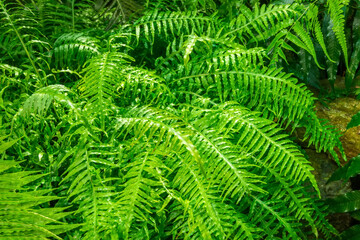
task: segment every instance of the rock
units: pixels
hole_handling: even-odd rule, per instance
[[[334,161],[330,159],[326,153],[317,153],[316,150],[310,149],[304,149],[308,157],[311,164],[314,169],[312,173],[313,173],[318,184],[319,189],[321,194],[321,197],[325,199],[333,197],[344,194],[351,191],[351,186],[350,182],[344,183],[341,181],[335,181],[327,184],[328,179],[330,178],[333,173],[338,167]]]
[[[328,179],[330,178],[333,173],[338,167],[336,163],[325,153],[318,153],[313,149],[304,149],[314,169],[312,172],[314,175],[320,191],[322,199],[331,198],[344,194],[351,191],[351,185],[349,181],[345,183],[342,181],[335,181],[327,184]],[[339,213],[335,214],[332,214],[327,217],[328,221],[332,225],[340,232],[341,232],[350,227],[352,219],[349,213]]]
[[[340,139],[343,145],[347,158],[350,159],[360,154],[360,126],[358,127],[351,128],[347,130],[346,127],[350,121],[353,115],[360,111],[360,101],[349,97],[345,97],[343,98],[339,98],[330,103],[329,103],[327,107],[318,103],[316,104],[317,116],[320,118],[329,120],[331,124],[338,128],[343,134],[343,135]]]

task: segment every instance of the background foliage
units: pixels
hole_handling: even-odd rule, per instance
[[[220,0],[146,1],[10,1],[0,0],[0,50],[0,74],[1,174],[0,238],[69,239],[303,239],[310,237],[332,239],[338,233],[326,220],[326,206],[320,200],[320,192],[312,172],[313,168],[300,148],[290,136],[296,128],[305,128],[305,134],[297,139],[314,145],[318,151],[328,151],[339,163],[338,152],[345,159],[337,130],[315,116],[313,94],[295,76],[312,86],[310,66],[326,70],[333,88],[335,71],[350,67],[346,77],[346,87],[350,91],[356,75],[357,47],[348,43],[345,23],[353,14],[349,9],[355,2],[336,0],[324,2],[276,1],[272,2]],[[301,70],[291,63],[300,59]],[[353,23],[356,28],[358,17],[353,17]]]

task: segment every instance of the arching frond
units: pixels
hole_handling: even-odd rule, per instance
[[[43,116],[50,106],[54,100],[60,103],[65,103],[68,107],[73,108],[73,104],[69,98],[67,97],[66,93],[70,91],[69,89],[62,85],[52,85],[45,87],[38,90],[26,100],[20,113],[24,115],[24,116],[28,116],[33,113],[38,115]]]
[[[311,172],[313,169],[310,164],[310,162],[306,160],[299,150],[292,142],[288,140],[286,135],[281,134],[281,129],[271,121],[259,117],[259,115],[252,113],[241,107],[224,105],[225,107],[220,115],[218,120],[220,124],[219,129],[227,129],[227,131],[235,131],[234,134],[238,133],[237,143],[243,151],[250,154],[263,163],[269,165],[267,166],[273,169],[277,169],[282,176],[288,176],[297,183],[309,180],[320,196],[320,193],[315,178]]]
[[[117,53],[107,52],[91,59],[84,70],[85,74],[82,80],[81,79],[78,87],[81,93],[81,97],[88,99],[88,105],[91,105],[92,111],[103,111],[104,107],[110,104],[112,97],[114,97],[114,89],[117,83],[120,79],[119,78],[118,70],[122,68],[122,64],[128,63],[128,61],[133,59],[131,57],[125,54],[121,53]]]
[[[65,68],[76,69],[84,64],[88,60],[94,56],[99,55],[99,41],[95,38],[86,35],[82,33],[71,33],[67,34],[64,34],[57,39],[54,44],[52,52],[54,60],[55,66],[58,68]]]
[[[120,80],[117,86],[118,97],[119,96],[123,103],[127,104],[130,102],[136,102],[140,101],[145,104],[148,103],[156,103],[161,100],[165,101],[166,98],[173,99],[173,94],[167,85],[165,84],[165,80],[161,77],[150,71],[142,68],[136,67],[126,66],[119,71],[120,76]]]
[[[260,224],[266,233],[268,237],[280,235],[282,239],[300,239],[299,235],[301,233],[296,226],[298,225],[294,217],[287,215],[287,209],[284,204],[281,200],[271,199],[262,199],[255,196],[252,198],[250,212],[250,217],[254,223]],[[269,225],[261,224],[265,222],[271,223]],[[279,230],[281,226],[283,230]]]
[[[346,65],[348,68],[348,54],[346,41],[345,32],[345,21],[344,17],[343,8],[350,2],[347,0],[328,0],[327,3],[329,8],[328,9],[330,16],[331,19],[333,23],[333,28],[332,28],[339,43],[342,49],[344,56]]]
[[[212,188],[201,173],[201,171],[195,162],[187,159],[185,154],[185,157],[178,156],[178,162],[171,159],[176,167],[180,167],[173,181],[174,186],[178,189],[184,199],[189,202],[189,208],[185,213],[188,217],[184,219],[180,216],[174,221],[179,222],[178,226],[182,228],[189,228],[185,233],[185,238],[194,239],[211,239],[224,238],[228,236],[238,237],[236,239],[248,238],[251,239],[255,238],[258,229],[250,223],[249,223],[244,215],[240,216],[236,214],[232,215],[227,214],[226,212],[235,212],[235,210],[229,205],[222,203],[218,192]],[[179,231],[179,235],[182,232],[175,228],[174,230]]]
[[[339,157],[335,150],[335,146],[338,149],[343,159],[346,160],[346,156],[344,150],[340,141],[340,134],[339,130],[328,124],[327,120],[319,120],[316,116],[314,112],[312,112],[304,118],[303,122],[299,125],[305,127],[306,131],[304,136],[304,140],[309,139],[309,144],[314,144],[318,151],[329,151],[334,158],[336,162],[340,165]]]
[[[232,34],[234,34],[239,37],[241,41],[246,41],[246,38],[252,38],[252,41],[261,41],[266,39],[274,35],[283,29],[290,26],[294,21],[297,12],[294,9],[292,5],[271,5],[273,4],[265,5],[260,6],[255,4],[253,11],[244,5],[241,5],[240,10],[241,14],[236,18],[232,21],[229,27],[229,31],[225,33],[225,36]]]
[[[163,35],[168,38],[169,34],[173,36],[177,36],[185,34],[190,34],[194,33],[199,34],[212,30],[214,27],[213,22],[215,16],[211,17],[203,16],[195,12],[162,12],[154,11],[147,14],[134,23],[134,26],[130,26],[135,30],[137,40],[138,42],[141,36],[145,36],[146,39],[152,43],[153,43],[155,39],[155,35]]]
[[[202,164],[201,159],[198,151],[189,138],[192,132],[190,130],[183,127],[185,123],[181,121],[175,116],[167,113],[158,109],[143,107],[140,108],[134,107],[121,117],[117,119],[118,123],[116,128],[120,133],[120,137],[124,132],[126,137],[130,132],[137,140],[146,135],[146,139],[152,139],[157,147],[161,143],[164,155],[168,154],[173,149],[177,149],[180,151],[181,147],[185,147],[193,157],[197,160],[201,167]]]
[[[234,144],[232,144],[226,132],[218,131],[219,128],[213,126],[211,121],[215,121],[216,115],[216,111],[215,114],[211,113],[207,115],[203,116],[197,113],[192,116],[190,114],[191,120],[188,127],[194,131],[194,135],[191,140],[199,151],[203,159],[206,159],[207,173],[209,176],[210,185],[216,183],[217,187],[222,188],[221,198],[229,197],[236,200],[236,202],[240,202],[243,197],[252,193],[253,192],[262,192],[266,191],[257,186],[261,181],[261,177],[251,174],[248,170],[249,165],[248,163],[246,154],[239,153]],[[224,119],[220,119],[220,121],[224,121]]]
[[[296,33],[298,37],[297,37],[291,33],[287,33],[287,39],[288,39],[296,45],[301,48],[306,50],[309,54],[311,54],[316,63],[319,68],[323,69],[319,64],[316,57],[316,54],[314,45],[308,33],[307,33],[299,22],[298,22],[294,24],[293,29],[295,33]]]
[[[313,29],[313,31],[315,34],[316,39],[318,42],[327,58],[331,61],[333,61],[330,56],[325,45],[324,37],[321,29],[321,25],[319,20],[318,17],[319,13],[318,8],[315,4],[311,4],[309,7],[309,9],[306,13],[307,17],[307,22],[310,23],[310,26],[308,26],[308,29]]]
[[[289,74],[281,72],[281,69],[267,68],[255,68],[250,66],[244,69],[232,70],[220,70],[208,72],[196,65],[190,67],[175,80],[173,84],[181,84],[183,89],[194,91],[200,88],[206,91],[210,91],[218,96],[219,100],[223,102],[227,100],[234,100],[246,105],[250,108],[271,102],[271,108],[276,114],[283,115],[284,109],[288,109],[288,113],[285,120],[296,122],[303,117],[304,113],[312,106],[313,102],[312,94],[306,90],[304,84],[296,84],[298,81]],[[259,89],[268,89],[268,91],[259,91]],[[300,107],[298,103],[299,101],[303,103]]]
[[[307,188],[304,190],[303,183],[300,187],[290,176],[284,176],[280,174],[279,169],[274,169],[260,159],[250,154],[250,157],[256,165],[262,166],[254,170],[260,174],[268,177],[264,181],[268,190],[270,191],[274,199],[282,200],[291,213],[293,213],[297,221],[307,221],[315,236],[319,236],[319,232],[326,233],[330,239],[331,233],[336,235],[337,231],[327,222],[326,216],[321,209],[322,204],[319,202],[314,202],[316,198],[314,198],[312,190]]]

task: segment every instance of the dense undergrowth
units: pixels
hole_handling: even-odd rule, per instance
[[[307,2],[274,3],[226,1],[87,1],[0,1],[0,50],[0,85],[1,158],[0,165],[0,239],[306,239],[310,237],[333,239],[338,233],[326,220],[327,211],[312,173],[313,169],[300,147],[289,136],[296,128],[305,128],[305,135],[300,139],[314,145],[318,151],[327,151],[339,162],[337,151],[345,159],[337,130],[315,116],[313,94],[290,73],[282,69],[291,54],[306,53],[317,66],[322,68],[318,50],[332,61],[323,36],[321,17],[332,19],[331,31],[344,56],[344,65],[349,65],[345,34],[343,9],[349,2],[334,0],[325,3]]]

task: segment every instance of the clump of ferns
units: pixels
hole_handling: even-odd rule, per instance
[[[303,84],[298,84],[296,79],[273,66],[284,49],[292,48],[284,39],[312,53],[313,46],[310,36],[301,24],[291,19],[297,15],[296,5],[266,5],[252,9],[242,6],[243,12],[228,26],[215,18],[193,12],[150,12],[133,25],[120,28],[119,33],[133,34],[135,38],[131,45],[146,44],[146,51],[156,46],[158,39],[171,42],[165,54],[154,60],[138,48],[126,53],[110,44],[105,48],[97,48],[98,40],[81,34],[68,34],[60,37],[54,53],[56,67],[66,69],[71,62],[65,56],[77,57],[83,64],[75,66],[82,71],[73,89],[74,96],[69,95],[70,89],[61,85],[53,85],[37,90],[25,103],[19,116],[26,119],[35,115],[46,116],[55,102],[68,110],[60,112],[62,120],[48,128],[57,134],[61,128],[57,158],[52,164],[63,178],[59,184],[63,187],[68,202],[77,207],[77,214],[84,224],[78,231],[83,239],[110,238],[138,239],[161,237],[192,239],[260,239],[268,237],[287,239],[305,239],[309,233],[318,236],[320,231],[328,238],[337,231],[325,220],[324,208],[318,200],[320,193],[309,162],[281,127],[306,127],[306,136],[318,149],[333,152],[335,146],[341,147],[337,132],[330,127],[323,126],[314,113],[314,98]],[[256,42],[261,43],[275,35],[268,48],[250,45]],[[147,61],[156,68],[156,72],[140,67]],[[311,233],[304,232],[302,226],[311,226]],[[31,126],[20,134],[30,136]],[[292,25],[295,32],[286,31]],[[141,56],[147,56],[146,61],[141,61]]]

